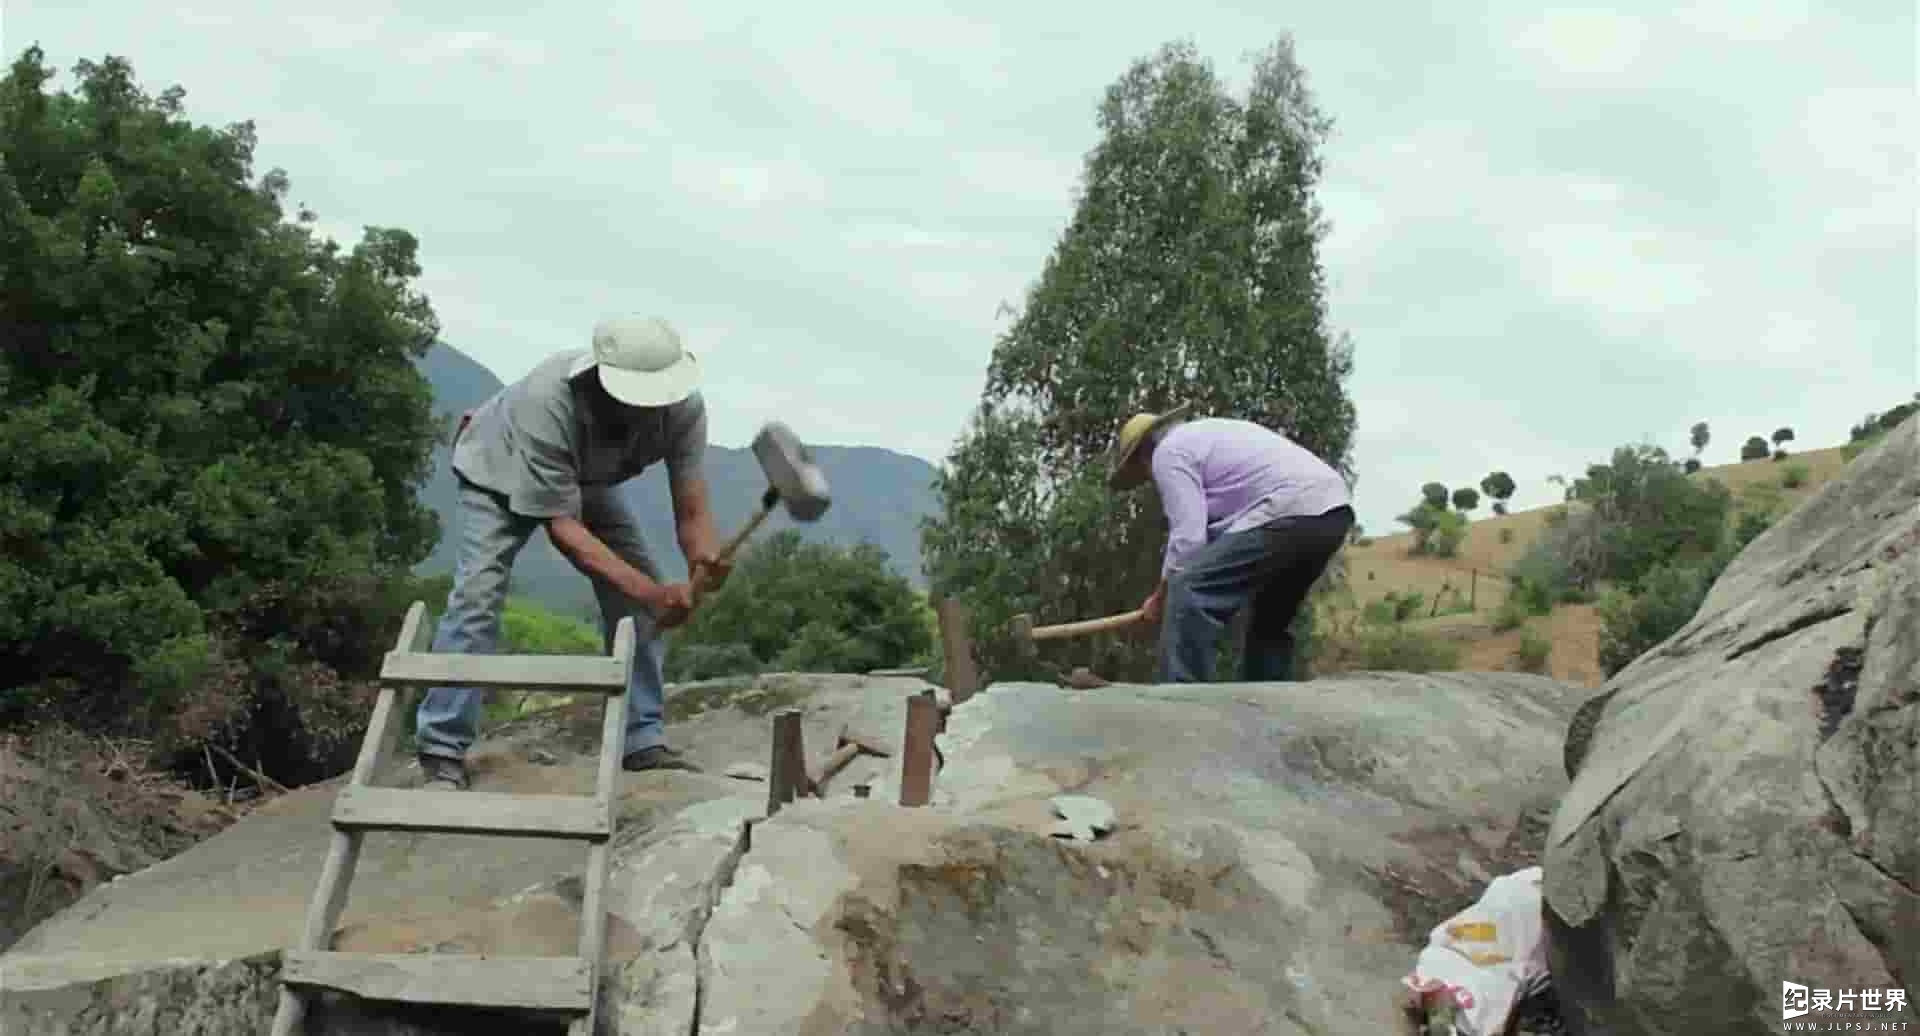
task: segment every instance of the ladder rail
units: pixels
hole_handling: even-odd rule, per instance
[[[638,638],[632,615],[619,619],[609,656],[435,655],[430,650],[433,634],[423,600],[410,605],[393,651],[386,656],[376,705],[344,792],[350,803],[345,817],[336,809],[328,852],[292,957],[307,967],[330,961],[334,973],[364,974],[358,955],[331,954],[332,934],[347,903],[364,836],[372,827],[353,821],[354,800],[388,806],[392,796],[352,796],[350,788],[371,788],[395,749],[404,710],[418,688],[440,682],[492,689],[542,690],[604,695],[602,741],[596,769],[594,808],[604,808],[604,837],[574,822],[565,833],[541,834],[517,819],[512,825],[528,836],[560,838],[590,834],[583,895],[580,944],[588,991],[587,1008],[570,1022],[569,1036],[593,1036],[598,1019],[607,920],[604,900],[617,815],[618,784],[627,716],[626,689],[631,682]],[[299,1036],[313,990],[288,982],[284,970],[271,1036]],[[466,958],[449,958],[449,966],[474,967]],[[535,687],[515,685],[529,678]]]

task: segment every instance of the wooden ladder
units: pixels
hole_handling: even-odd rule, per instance
[[[620,620],[610,656],[435,654],[424,601],[409,608],[395,648],[383,661],[381,689],[350,780],[335,799],[331,845],[307,913],[299,944],[283,955],[280,998],[271,1036],[299,1036],[310,998],[320,990],[335,990],[382,1001],[533,1010],[569,1016],[569,1036],[593,1036],[606,928],[604,902],[627,706],[625,693],[636,647],[633,619]],[[457,833],[577,840],[588,844],[578,957],[496,957],[436,954],[367,954],[332,952],[332,934],[345,905],[364,834],[370,831]],[[595,792],[591,797],[381,788],[373,785],[401,728],[398,688],[411,692],[438,685],[498,690],[593,693],[607,696]]]

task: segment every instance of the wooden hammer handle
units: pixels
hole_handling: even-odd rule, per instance
[[[1144,620],[1144,613],[1137,609],[1125,613],[1089,620],[1034,628],[1031,633],[1032,640],[1059,639],[1130,627]]]
[[[823,764],[818,778],[811,781],[813,794],[817,797],[824,797],[824,787],[840,770],[844,769],[861,750],[858,744],[846,744],[837,749]]]

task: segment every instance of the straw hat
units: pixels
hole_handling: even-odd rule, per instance
[[[1122,426],[1114,451],[1114,458],[1108,484],[1111,489],[1120,490],[1130,489],[1144,482],[1148,473],[1146,468],[1132,463],[1141,444],[1149,440],[1152,435],[1175,420],[1184,417],[1190,408],[1190,404],[1181,404],[1162,414],[1141,413],[1133,415]]]

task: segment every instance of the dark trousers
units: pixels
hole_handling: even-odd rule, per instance
[[[1350,507],[1343,506],[1319,515],[1280,518],[1258,527],[1224,535],[1199,551],[1169,583],[1160,638],[1159,683],[1210,682],[1220,636],[1242,607],[1250,607],[1241,650],[1241,682],[1292,681],[1295,644],[1290,627],[1307,594],[1344,541],[1356,517]]]

